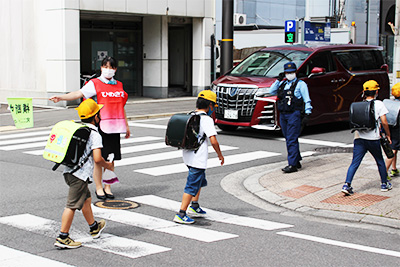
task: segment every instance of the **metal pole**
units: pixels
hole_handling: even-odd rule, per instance
[[[393,84],[400,82],[400,0],[396,0],[395,14],[394,31],[394,47],[393,68],[393,77],[392,75],[393,80]]]
[[[222,12],[222,29],[221,52],[221,66],[220,71],[222,75],[232,68],[233,64],[233,0],[223,0]]]
[[[367,7],[366,8],[367,15],[366,16],[366,39],[365,44],[369,44],[369,13],[370,5],[369,0],[366,0]]]

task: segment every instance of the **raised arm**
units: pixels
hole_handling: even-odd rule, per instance
[[[83,93],[79,90],[77,91],[71,92],[66,94],[54,96],[50,97],[49,100],[54,101],[52,102],[56,103],[60,101],[69,101],[78,99],[84,97]]]

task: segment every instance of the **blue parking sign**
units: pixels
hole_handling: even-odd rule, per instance
[[[296,32],[296,21],[294,20],[286,20],[285,23],[285,32]]]

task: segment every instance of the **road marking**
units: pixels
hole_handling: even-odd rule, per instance
[[[115,167],[122,166],[138,164],[143,163],[153,162],[171,159],[178,158],[182,157],[182,151],[176,150],[177,151],[172,151],[168,152],[152,154],[148,155],[132,157],[124,158],[118,161],[115,161]],[[232,150],[239,149],[238,147],[234,147],[221,145],[220,147],[221,151],[228,151]],[[214,149],[210,146],[209,148],[208,146],[208,153],[215,153]]]
[[[211,230],[193,226],[178,224],[172,221],[173,217],[171,213],[171,221],[164,220],[159,218],[129,211],[106,209],[99,208],[92,205],[92,209],[95,216],[125,224],[150,230],[179,236],[204,242],[213,242],[238,237],[238,235]]]
[[[39,147],[45,147],[47,142],[35,142],[33,143],[29,143],[21,144],[11,145],[0,147],[0,150],[10,151],[13,150],[18,150],[30,148]]]
[[[224,166],[236,164],[251,161],[260,159],[270,157],[281,155],[280,153],[269,152],[265,151],[256,151],[254,152],[243,153],[239,154],[226,156]],[[171,174],[185,172],[187,171],[187,166],[183,163],[175,164],[156,167],[133,170],[136,172],[154,176],[158,176]],[[208,159],[207,165],[207,169],[216,167],[221,166],[218,158]]]
[[[27,138],[13,139],[4,141],[0,141],[0,146],[15,144],[19,144],[23,143],[40,141],[47,140],[48,138],[48,134],[47,136],[31,137]]]
[[[129,126],[138,127],[146,128],[159,129],[165,129],[163,130],[167,129],[167,126],[165,125],[149,124],[145,123],[129,122],[128,121]]]
[[[57,266],[63,267],[72,266],[74,265],[69,265],[61,262],[49,259],[39,256],[7,247],[0,244],[0,258],[1,266],[14,266],[12,267],[19,266],[50,266],[59,267]]]
[[[314,139],[298,138],[299,143],[315,145],[324,146],[339,147],[343,147],[349,145],[345,143],[344,143],[328,141],[318,140]],[[282,141],[286,141],[285,138],[277,138],[276,140]]]
[[[389,250],[371,247],[350,243],[339,241],[323,238],[308,235],[290,232],[286,231],[281,231],[283,232],[278,232],[277,234],[286,236],[296,238],[307,240],[320,243],[331,245],[348,248],[364,251],[369,252],[391,256],[398,257],[400,257],[400,252],[396,251]]]
[[[144,137],[138,137],[126,139],[121,139],[121,144],[139,143],[142,142],[153,141],[162,139],[164,139],[160,137],[146,136]],[[41,150],[37,150],[29,151],[24,152],[24,153],[34,155],[42,155],[44,151],[42,148]],[[39,146],[45,147],[46,145],[46,143],[40,143],[41,145]],[[23,146],[23,144],[21,145],[16,145],[13,147],[19,146]],[[6,148],[7,150],[11,150],[7,147]],[[1,147],[0,147],[1,150],[3,148]],[[38,146],[40,145],[36,145],[34,146]],[[39,144],[38,142],[37,144]]]
[[[137,152],[153,150],[166,148],[170,147],[163,142],[164,143],[155,143],[143,145],[134,146],[124,147],[121,148],[121,152],[122,154],[133,153]]]
[[[101,250],[107,252],[131,258],[135,258],[168,251],[172,249],[152,244],[125,238],[119,237],[109,234],[102,234],[99,239],[94,239],[87,233],[72,231],[71,235],[76,241],[83,242],[83,246]],[[19,215],[9,216],[0,218],[0,223],[6,224],[23,230],[32,232],[54,238],[58,235],[61,223],[29,214],[21,214]]]
[[[120,140],[120,143],[123,144],[137,143],[142,142],[155,141],[160,140],[165,138],[160,137],[148,136],[143,136],[145,137],[141,137],[127,138],[129,139],[124,138]]]
[[[230,224],[249,227],[265,230],[273,230],[285,228],[293,227],[293,225],[275,222],[259,219],[241,216],[230,214],[209,209],[202,206],[202,207],[207,213],[206,219],[217,222]],[[159,208],[175,211],[179,211],[180,207],[180,202],[168,199],[153,195],[144,195],[136,197],[128,198],[126,199],[129,200],[152,206]]]
[[[50,130],[46,130],[42,131],[37,131],[33,132],[19,133],[3,135],[0,135],[0,140],[7,139],[19,138],[33,136],[43,135],[48,136],[50,134]]]

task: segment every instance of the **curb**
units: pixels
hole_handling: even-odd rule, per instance
[[[393,228],[400,229],[400,220],[383,217],[381,217],[374,215],[355,213],[331,210],[326,210],[318,209],[296,203],[280,196],[266,189],[259,183],[259,179],[268,173],[279,169],[278,165],[281,166],[286,164],[286,160],[285,162],[276,163],[267,165],[268,167],[268,171],[263,171],[250,176],[243,181],[243,185],[246,190],[267,202],[274,205],[294,211],[304,213],[307,215],[320,217],[324,218],[340,220],[363,223],[374,224]]]

